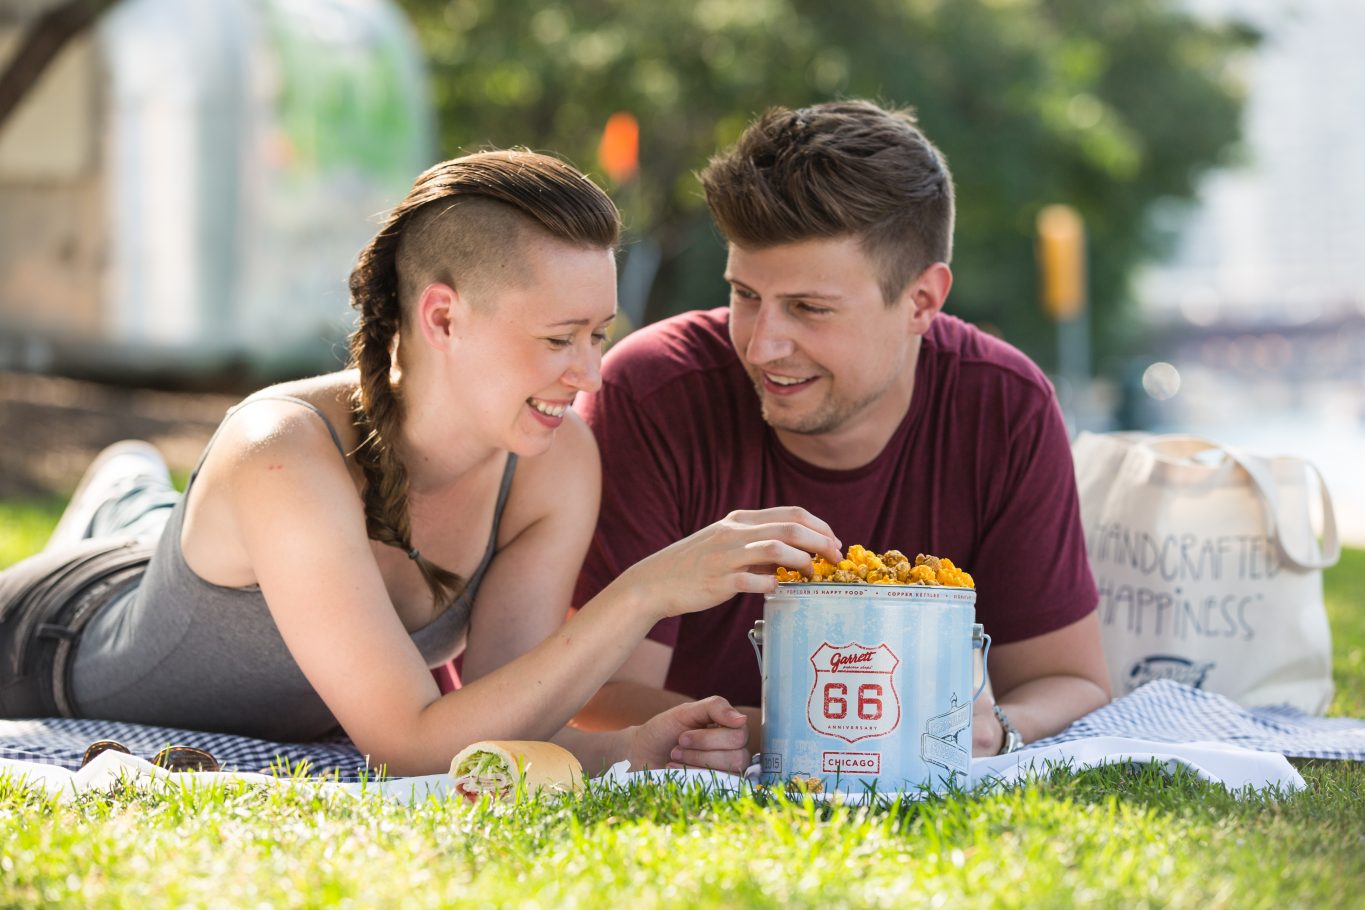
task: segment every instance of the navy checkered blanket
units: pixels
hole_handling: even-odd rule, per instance
[[[1226,698],[1164,679],[1152,682],[1077,721],[1061,733],[1031,745],[1046,746],[1103,736],[1171,743],[1216,742],[1293,757],[1365,761],[1365,720],[1315,717],[1286,706],[1245,709]],[[274,773],[303,773],[349,781],[376,775],[364,756],[345,738],[320,743],[278,743],[238,736],[96,720],[42,719],[0,721],[0,758],[55,765],[78,770],[86,745],[98,739],[114,739],[126,745],[134,754],[148,759],[166,745],[189,745],[211,752],[226,770]]]
[[[323,742],[279,743],[242,736],[91,719],[46,718],[21,720],[0,720],[0,758],[54,765],[75,771],[80,767],[87,745],[97,740],[115,740],[126,746],[133,754],[148,760],[167,745],[192,746],[210,752],[219,762],[223,770],[280,774],[304,774],[311,777],[333,777],[341,781],[359,781],[362,776],[375,777],[375,771],[367,767],[367,759],[343,736]]]

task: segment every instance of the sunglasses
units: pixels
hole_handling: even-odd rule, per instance
[[[190,771],[201,772],[218,772],[220,768],[219,762],[208,752],[197,748],[185,746],[168,746],[156,754],[151,760],[152,764],[172,772]],[[89,745],[84,752],[81,768],[103,752],[112,751],[132,755],[131,750],[119,742],[112,740],[100,740]]]

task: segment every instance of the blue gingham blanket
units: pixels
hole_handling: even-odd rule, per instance
[[[1244,708],[1225,697],[1169,680],[1155,680],[1076,721],[1059,734],[1029,745],[1047,746],[1098,736],[1111,736],[1170,743],[1215,742],[1261,751],[1280,753],[1287,757],[1365,761],[1365,720],[1313,716],[1287,705]]]
[[[1365,720],[1316,717],[1286,706],[1245,709],[1224,697],[1168,680],[1156,680],[1082,718],[1057,735],[1029,745],[1041,747],[1097,737],[1113,737],[1167,743],[1216,742],[1293,757],[1365,761]],[[149,759],[166,745],[189,745],[211,752],[226,770],[329,777],[349,783],[378,773],[345,737],[318,743],[276,743],[247,737],[88,719],[0,720],[0,758],[54,765],[72,770],[78,769],[86,746],[98,739],[113,739],[125,744],[134,754]]]

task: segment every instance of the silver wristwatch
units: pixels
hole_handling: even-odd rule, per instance
[[[998,754],[1007,754],[1018,750],[1023,747],[1024,741],[1020,732],[1011,722],[998,704],[993,706],[994,715],[1001,726],[1004,734],[1002,745]]]

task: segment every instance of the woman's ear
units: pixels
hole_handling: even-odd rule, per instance
[[[906,288],[899,303],[911,307],[910,328],[914,334],[922,335],[927,332],[934,318],[942,309],[952,285],[953,277],[949,266],[943,262],[936,262],[925,268]]]
[[[416,305],[414,313],[420,335],[430,346],[444,349],[463,335],[470,315],[468,301],[457,291],[445,283],[432,283],[423,290]]]

